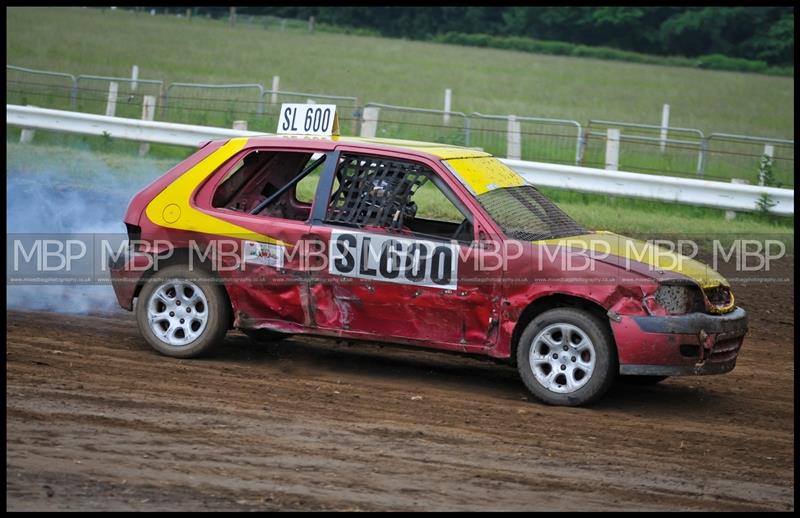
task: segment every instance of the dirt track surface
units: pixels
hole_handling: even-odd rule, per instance
[[[84,317],[8,310],[7,359],[7,510],[15,510],[615,510],[794,510],[794,325],[792,288],[756,287],[738,291],[739,301],[751,314],[751,329],[734,372],[721,376],[671,379],[652,387],[618,385],[592,408],[547,407],[532,400],[512,368],[485,361],[441,353],[298,337],[273,345],[256,344],[235,331],[207,360],[179,360],[157,355],[140,337],[131,313]]]

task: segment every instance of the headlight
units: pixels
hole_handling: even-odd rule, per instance
[[[713,313],[726,313],[734,309],[734,295],[728,286],[721,285],[716,287],[704,289],[704,293],[710,304],[709,311]]]
[[[696,311],[703,311],[705,306],[702,294],[700,290],[697,286],[689,285],[676,285],[662,284],[656,291],[653,298],[656,303],[670,314],[684,314]]]

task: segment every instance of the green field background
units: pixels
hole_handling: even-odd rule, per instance
[[[273,75],[280,75],[282,90],[357,96],[359,100],[442,110],[444,88],[452,88],[454,111],[574,119],[584,124],[589,118],[660,124],[662,104],[671,104],[671,126],[697,128],[707,133],[714,131],[778,138],[794,138],[794,78],[595,60],[372,37],[293,30],[282,31],[244,24],[232,27],[224,20],[151,15],[127,11],[80,8],[36,8],[7,8],[7,64],[73,73],[130,77],[131,65],[138,64],[141,78],[161,79],[167,82],[260,83],[269,89]]]

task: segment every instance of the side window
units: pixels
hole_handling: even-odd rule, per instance
[[[312,172],[298,182],[295,195],[297,201],[303,203],[312,204],[315,196],[318,183],[323,169],[322,167],[318,167]],[[317,157],[316,155],[310,159],[307,165],[311,165]]]
[[[382,229],[387,232],[466,241],[472,240],[473,233],[471,219],[467,211],[457,206],[457,199],[431,169],[426,166],[415,162],[362,155],[342,155],[337,169],[335,186],[327,209],[326,222],[362,228]]]
[[[301,221],[309,219],[314,194],[325,155],[321,153],[273,151],[258,150],[245,155],[227,174],[217,187],[212,198],[212,206],[248,213]]]

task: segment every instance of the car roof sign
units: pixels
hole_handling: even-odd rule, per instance
[[[277,133],[285,135],[337,136],[340,134],[338,117],[335,104],[304,104],[284,103],[281,107],[278,123]]]

